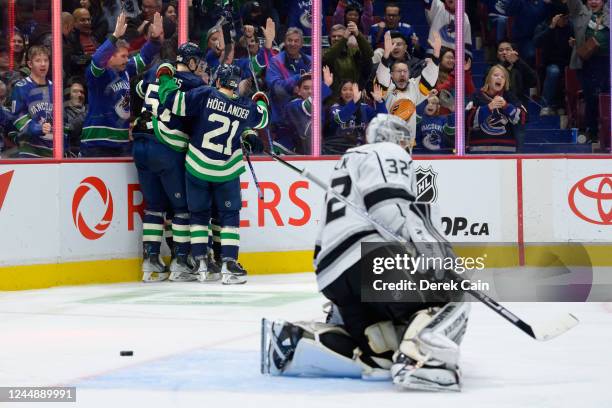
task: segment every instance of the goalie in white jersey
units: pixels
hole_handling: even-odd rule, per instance
[[[262,372],[274,375],[353,377],[368,379],[392,379],[394,383],[404,388],[438,390],[459,390],[461,384],[458,363],[460,343],[466,327],[470,304],[462,302],[408,302],[361,302],[361,243],[393,240],[386,231],[380,230],[328,192],[319,234],[314,251],[318,288],[334,305],[336,324],[325,323],[272,321],[264,319],[262,323]],[[414,142],[406,122],[395,116],[379,114],[369,125],[366,135],[368,144],[348,150],[335,165],[329,186],[367,212],[370,217],[410,242],[447,242],[439,232],[440,217],[432,217],[429,204],[415,203],[413,162],[406,149]]]

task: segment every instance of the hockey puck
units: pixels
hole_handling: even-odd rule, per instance
[[[120,356],[133,356],[133,351],[129,350],[127,351],[120,351]]]

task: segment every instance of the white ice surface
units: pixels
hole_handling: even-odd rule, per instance
[[[346,379],[315,379],[268,377],[259,374],[259,327],[262,316],[292,320],[321,319],[323,298],[317,294],[312,273],[253,277],[246,286],[227,287],[217,284],[183,283],[94,285],[19,292],[0,292],[0,386],[25,386],[71,385],[77,387],[77,403],[53,403],[53,407],[155,408],[160,407],[335,407],[496,407],[534,407],[603,408],[612,407],[612,305],[601,303],[506,303],[520,317],[533,322],[567,310],[580,318],[580,324],[569,332],[549,342],[534,341],[480,304],[474,303],[468,331],[462,347],[463,391],[459,393],[401,392],[388,383],[375,383]],[[41,407],[39,403],[0,404],[0,406]],[[134,357],[120,357],[120,350],[133,350]]]

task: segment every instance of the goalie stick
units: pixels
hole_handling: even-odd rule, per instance
[[[514,314],[509,310],[487,295],[480,291],[473,289],[465,289],[465,291],[484,304],[492,310],[531,337],[540,341],[546,341],[556,337],[568,331],[579,323],[578,319],[571,314],[565,314],[558,317],[554,317],[544,324],[536,325],[529,324]],[[404,245],[408,243],[405,238],[398,235],[387,227],[381,224],[372,218],[369,213],[352,202],[330,187],[328,185],[306,169],[301,169],[284,160],[276,154],[269,151],[265,152],[275,160],[301,175],[314,183],[349,207],[357,214],[369,222],[378,229],[385,231],[388,234],[396,241]],[[447,271],[456,282],[469,281],[452,271]]]

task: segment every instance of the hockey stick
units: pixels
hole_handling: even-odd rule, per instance
[[[550,320],[546,323],[535,326],[529,324],[515,315],[506,308],[490,297],[480,291],[473,289],[463,289],[468,293],[525,333],[536,340],[543,341],[549,340],[562,334],[569,330],[578,324],[578,319],[571,314],[563,315]],[[270,152],[265,152],[270,156],[277,161],[311,181],[323,189],[328,192],[378,229],[383,231],[388,234],[396,241],[404,245],[408,244],[406,239],[398,235],[387,227],[374,220],[366,211],[350,201],[306,169],[301,169],[284,160],[279,156]],[[458,282],[469,281],[450,269],[448,272],[451,278]]]
[[[258,197],[261,201],[264,198],[263,193],[261,189],[255,172],[252,163],[250,159],[250,155],[249,150],[245,147],[243,142],[241,142],[242,148],[245,155],[246,159],[248,165],[256,188],[258,193]]]

